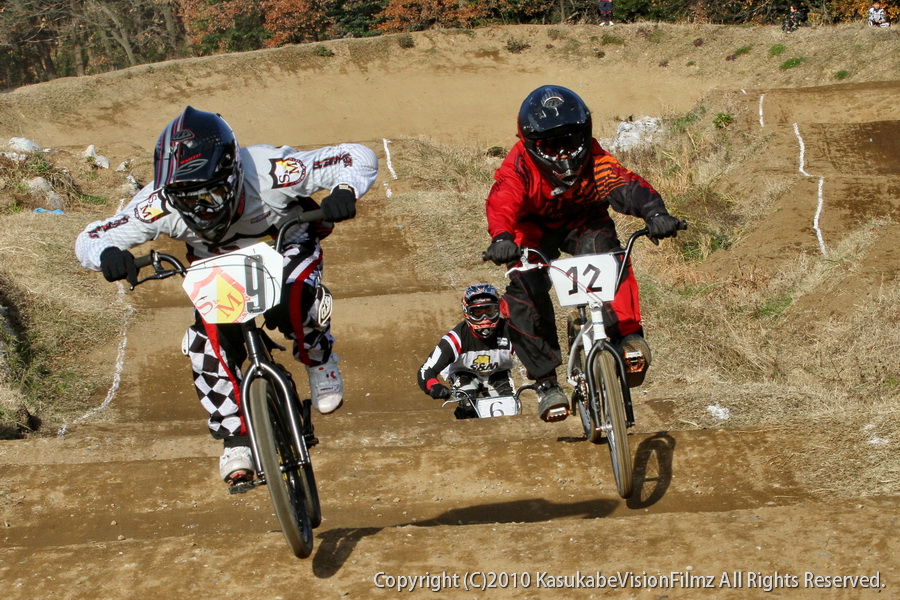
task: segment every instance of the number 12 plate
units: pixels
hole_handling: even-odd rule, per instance
[[[612,301],[614,297],[618,266],[618,262],[613,254],[593,254],[551,261],[550,276],[561,306],[577,306],[599,300],[606,302]]]

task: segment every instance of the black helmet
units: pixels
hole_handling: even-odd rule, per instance
[[[494,333],[499,320],[499,295],[495,287],[486,283],[479,283],[467,286],[462,299],[462,306],[467,323],[474,334],[479,337],[485,339],[490,338]]]
[[[155,184],[195,233],[208,242],[214,243],[219,241],[231,225],[237,213],[242,191],[243,178],[240,159],[240,149],[233,131],[220,115],[197,110],[188,106],[183,113],[169,124],[160,135],[154,154]]]
[[[547,85],[539,88],[530,93],[521,106],[517,122],[519,134],[527,151],[537,165],[554,184],[568,188],[577,181],[589,156],[592,136],[592,124],[590,111],[579,96],[569,89],[559,86]]]

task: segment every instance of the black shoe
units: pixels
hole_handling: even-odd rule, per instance
[[[568,415],[568,398],[556,381],[548,380],[539,384],[536,389],[539,399],[539,415],[542,420],[546,422],[550,422],[563,421]]]

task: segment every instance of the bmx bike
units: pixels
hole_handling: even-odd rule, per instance
[[[230,493],[242,493],[259,485],[266,485],[283,534],[294,556],[305,558],[311,554],[313,546],[313,529],[321,524],[321,508],[309,448],[316,443],[311,420],[310,399],[301,402],[289,372],[272,358],[272,350],[281,349],[256,322],[256,318],[280,303],[283,275],[283,251],[285,232],[292,226],[322,220],[322,210],[318,209],[300,214],[280,227],[274,249],[265,241],[219,256],[195,262],[187,268],[174,256],[154,251],[135,260],[138,269],[152,265],[154,273],[138,280],[132,288],[149,280],[164,279],[177,274],[183,277],[183,287],[203,320],[212,324],[240,324],[249,363],[243,373],[240,396],[258,476],[254,481],[238,483],[229,488]]]
[[[631,234],[625,249],[612,252],[577,256],[549,261],[538,249],[522,248],[520,264],[509,269],[507,273],[547,268],[560,306],[573,309],[576,316],[568,316],[568,346],[567,381],[573,388],[570,412],[579,414],[586,440],[596,444],[605,441],[608,447],[618,494],[623,498],[629,498],[633,490],[632,458],[626,429],[635,425],[628,376],[646,366],[640,354],[625,352],[609,338],[603,319],[603,306],[613,300],[626,275],[634,243],[638,238],[649,235],[649,230],[645,228]],[[681,220],[678,230],[687,229],[687,223]]]

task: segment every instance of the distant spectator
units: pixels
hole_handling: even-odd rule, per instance
[[[805,24],[807,20],[807,11],[804,5],[800,4],[791,4],[788,12],[783,21],[782,26],[783,31],[790,34],[800,26]]]
[[[613,4],[612,0],[599,0],[599,17],[600,21],[598,25],[603,26],[608,25],[612,26],[614,24],[613,19]]]
[[[887,18],[886,12],[880,1],[875,0],[868,11],[868,25],[871,27],[890,27],[890,23]]]

